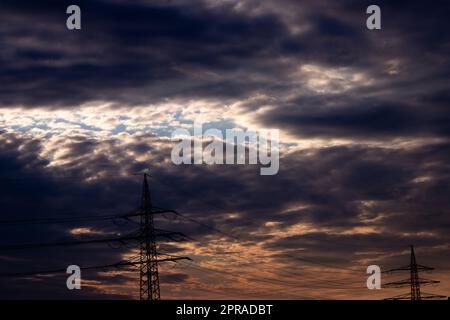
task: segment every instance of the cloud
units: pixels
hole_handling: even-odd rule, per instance
[[[5,211],[15,214],[7,218],[28,217],[29,205],[33,204],[33,211],[52,216],[60,216],[62,209],[75,213],[88,210],[93,216],[115,208],[115,212],[127,212],[137,206],[140,180],[127,174],[151,167],[152,176],[152,191],[154,199],[160,206],[175,208],[186,215],[238,238],[237,249],[241,246],[253,247],[266,255],[299,255],[326,264],[360,266],[364,261],[356,252],[372,252],[370,260],[383,259],[383,264],[390,265],[396,261],[389,257],[382,258],[388,251],[400,251],[411,242],[441,252],[448,246],[448,222],[441,210],[449,205],[442,188],[449,183],[446,166],[448,144],[401,150],[380,148],[336,147],[298,151],[282,157],[280,174],[271,179],[258,178],[257,168],[246,166],[193,166],[182,168],[172,165],[159,166],[170,154],[170,146],[162,144],[156,149],[151,144],[160,143],[157,138],[150,136],[134,139],[124,146],[110,141],[79,141],[73,144],[66,142],[65,162],[57,162],[49,171],[48,162],[40,160],[39,153],[44,142],[20,138],[14,135],[2,135],[3,141],[1,158],[12,180],[2,191]],[[215,245],[212,239],[220,239],[223,235],[201,225],[167,216],[158,218],[158,227],[162,229],[175,229],[201,241],[181,243],[179,249],[167,247],[164,252],[175,252],[202,261],[207,249],[213,250],[210,262],[220,266],[220,252],[214,252]],[[77,248],[44,263],[36,256],[27,257],[33,261],[33,269],[66,264],[74,260],[85,265],[120,259],[126,252],[125,247],[112,255],[106,246],[96,246],[92,248]],[[114,233],[114,225],[101,226],[97,224],[83,223],[49,230],[43,239],[41,226],[21,241],[25,242],[60,239],[69,235],[74,228],[100,229]],[[130,162],[128,152],[137,149],[147,150],[145,160]],[[11,232],[2,233],[3,239],[17,239]],[[25,163],[35,163],[30,176]],[[225,246],[234,246],[232,238],[226,238]],[[99,150],[111,157],[105,158],[98,154]],[[287,259],[286,264],[293,263],[292,259]],[[24,158],[18,150],[28,155]],[[18,201],[25,196],[28,201]],[[442,260],[432,260],[442,265]],[[10,257],[21,256],[19,252]]]
[[[340,95],[332,97],[319,97],[313,96],[299,98],[288,103],[281,108],[273,108],[260,115],[259,119],[265,126],[282,127],[299,137],[308,138],[343,138],[366,141],[381,140],[400,138],[440,138],[447,138],[449,130],[447,126],[448,115],[443,106],[424,102],[416,103],[389,101],[378,101],[374,99],[353,99]]]
[[[301,66],[318,65],[322,68],[349,68],[354,73],[385,81],[384,88],[441,73],[447,62],[444,45],[446,33],[441,31],[438,36],[426,23],[429,19],[414,19],[424,11],[416,1],[412,10],[401,10],[397,4],[384,3],[386,32],[377,36],[364,29],[364,5],[345,0],[340,6],[322,2],[312,5],[284,0],[286,10],[277,9],[276,2],[268,1],[261,4],[229,1],[215,6],[208,2],[199,2],[195,7],[186,1],[168,2],[137,2],[133,4],[120,1],[97,1],[81,2],[84,28],[79,32],[69,32],[61,22],[65,17],[65,2],[46,0],[37,5],[26,1],[2,1],[2,20],[8,23],[8,28],[0,34],[6,50],[2,57],[3,68],[1,76],[6,86],[0,97],[1,106],[50,107],[76,107],[80,104],[95,101],[111,102],[121,105],[149,104],[168,98],[213,98],[228,99],[245,98],[259,92],[268,92],[281,96],[294,89],[289,74],[292,69]],[[389,61],[397,61],[401,73],[387,80],[385,70],[389,73]],[[420,52],[428,42],[436,48],[433,55],[422,57]],[[428,14],[441,21],[445,11],[427,7]],[[410,32],[410,21],[418,21],[421,32]],[[416,59],[425,59],[426,68],[416,68]],[[299,20],[292,17],[293,12],[299,12]],[[290,29],[305,30],[297,34]],[[25,19],[30,22],[26,25],[21,22]]]
[[[159,206],[177,209],[188,219],[168,214],[156,218],[158,228],[183,232],[191,238],[181,242],[161,242],[161,253],[192,256],[194,263],[160,264],[163,293],[169,297],[254,297],[270,291],[280,297],[375,297],[365,290],[365,274],[354,273],[372,263],[388,266],[405,265],[409,243],[417,244],[421,263],[448,269],[448,247],[449,121],[449,34],[446,27],[449,8],[447,1],[430,7],[425,1],[381,1],[383,31],[372,32],[365,29],[366,1],[198,1],[194,6],[191,1],[81,1],[82,31],[72,32],[65,28],[67,2],[47,0],[36,2],[3,0],[0,5],[0,19],[8,26],[0,31],[3,49],[0,55],[0,189],[3,220],[125,213],[139,206],[142,180],[137,174],[150,169],[153,201]],[[281,130],[280,174],[272,177],[261,177],[257,166],[176,166],[169,160],[173,141],[167,138],[174,129],[189,127],[194,119],[221,128],[277,128]],[[68,293],[63,276],[2,279],[1,297],[136,298],[136,270],[116,270],[86,273],[86,291]],[[0,252],[3,273],[61,268],[70,264],[91,265],[113,263],[137,254],[129,245],[110,248],[104,245],[43,251],[21,252]],[[62,241],[131,232],[138,225],[99,221],[62,224],[2,225],[1,244]],[[289,273],[302,273],[301,278]]]

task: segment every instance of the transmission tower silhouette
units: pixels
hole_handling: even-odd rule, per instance
[[[167,238],[174,240],[173,236],[177,236],[186,237],[181,233],[156,229],[154,223],[154,214],[177,213],[174,210],[155,207],[152,202],[148,180],[148,174],[144,173],[141,197],[141,203],[139,209],[133,212],[119,217],[127,219],[136,217],[140,217],[140,226],[136,235],[130,237],[139,241],[139,254],[138,261],[127,261],[121,262],[121,265],[138,265],[139,269],[139,293],[140,300],[161,300],[158,264],[160,262],[175,262],[181,260],[192,260],[188,257],[182,257],[172,256],[159,259],[157,244],[157,238],[161,236]]]
[[[147,174],[144,174],[144,179],[141,203],[141,212],[140,231],[141,235],[140,244],[140,294],[140,300],[160,300],[160,292],[158,266],[158,257],[156,245],[154,222],[152,210],[152,204],[150,195],[150,191],[147,179]]]
[[[140,217],[140,226],[137,238],[139,241],[139,264],[140,287],[140,300],[160,300],[160,288],[158,266],[158,262],[166,261],[191,260],[187,257],[171,257],[162,259],[158,259],[157,241],[155,240],[161,233],[156,231],[154,224],[154,214],[169,213],[175,212],[173,210],[157,208],[153,206],[150,193],[150,189],[148,181],[148,174],[144,172],[144,176],[140,207],[137,211],[125,216],[125,218],[134,217]],[[165,236],[176,235],[180,233],[172,232],[164,232]]]
[[[407,267],[397,268],[385,271],[385,273],[399,272],[404,271],[409,271],[410,275],[408,279],[386,283],[382,286],[389,288],[399,288],[403,287],[410,286],[410,293],[398,295],[393,297],[388,298],[385,300],[414,300],[433,299],[437,299],[446,298],[446,296],[439,295],[435,294],[429,294],[421,292],[421,285],[434,284],[440,283],[440,281],[422,278],[419,276],[419,272],[423,272],[430,271],[434,270],[434,268],[421,265],[417,264],[414,248],[411,244],[410,249],[410,263]]]
[[[64,247],[86,245],[100,243],[118,243],[119,247],[123,246],[132,241],[138,242],[139,246],[139,254],[121,261],[104,265],[86,266],[81,266],[80,269],[85,270],[91,270],[115,268],[120,269],[130,267],[138,267],[139,271],[139,282],[140,292],[139,296],[141,300],[160,300],[160,287],[159,280],[158,263],[163,262],[175,262],[181,260],[192,260],[188,257],[175,256],[166,254],[158,254],[157,239],[161,237],[169,239],[173,241],[179,241],[180,238],[185,239],[187,236],[182,233],[163,230],[154,228],[154,214],[172,213],[179,215],[176,211],[157,207],[152,204],[148,179],[148,174],[144,173],[144,178],[141,196],[141,203],[138,209],[125,214],[93,217],[86,216],[74,218],[50,219],[46,218],[39,220],[25,220],[11,221],[13,226],[16,223],[27,223],[32,222],[43,223],[56,222],[60,223],[77,221],[102,220],[110,220],[140,218],[139,229],[130,233],[124,235],[99,239],[76,240],[41,243],[35,243],[12,245],[6,245],[0,246],[0,251],[23,250],[27,250],[54,247]],[[30,272],[8,273],[0,274],[0,278],[5,277],[20,277],[33,275],[37,275],[61,273],[66,273],[66,267],[61,269],[45,270]],[[159,258],[160,255],[164,257]]]

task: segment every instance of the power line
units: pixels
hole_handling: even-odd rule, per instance
[[[138,233],[133,233],[125,236],[108,238],[87,240],[71,241],[52,242],[42,243],[20,244],[8,245],[0,246],[0,251],[23,250],[35,249],[53,247],[64,247],[84,245],[90,244],[103,243],[115,242],[124,243],[131,240],[142,240],[143,236]],[[165,237],[175,241],[176,240],[174,236],[184,237],[184,234],[177,232],[171,232],[163,230],[159,232],[155,232],[155,237]]]
[[[109,220],[118,219],[122,217],[118,215],[102,215],[100,216],[86,216],[64,217],[55,217],[35,218],[13,219],[0,220],[0,226],[19,226],[24,225],[45,224],[59,224],[75,222],[94,221]]]
[[[12,273],[0,273],[0,277],[23,277],[37,275],[55,274],[62,273],[66,273],[67,269],[65,268],[59,268],[61,269],[45,270],[28,272]],[[140,264],[142,262],[138,262],[125,260],[116,263],[103,265],[94,266],[90,266],[80,267],[81,270],[94,270],[103,269],[120,268],[126,266],[135,266]],[[174,261],[183,260],[186,258],[182,257],[172,257],[170,258],[158,259],[158,262]]]
[[[356,288],[356,287],[348,288],[342,287],[342,288],[322,286],[318,286],[302,283],[292,282],[271,278],[258,278],[253,276],[249,277],[244,276],[241,271],[239,274],[232,272],[228,272],[223,270],[219,270],[215,268],[210,268],[196,264],[194,265],[192,261],[188,264],[182,262],[181,264],[189,267],[199,271],[203,273],[210,273],[214,275],[221,274],[221,276],[234,278],[239,279],[244,279],[250,282],[255,282],[267,285],[279,285],[284,288],[281,290],[275,290],[274,288],[270,288],[270,292],[263,293],[263,295],[269,296],[273,296],[274,291],[275,292],[285,293],[290,292],[296,292],[313,289],[327,289],[356,290],[362,290],[366,291],[367,289]],[[314,299],[318,298],[321,299],[324,297],[315,297],[308,292],[308,296],[304,296],[300,297],[296,296],[296,298],[310,299]]]
[[[286,253],[282,253],[278,256],[285,256],[295,260],[298,260],[312,264],[314,264],[333,269],[345,270],[355,272],[365,273],[365,270],[351,268],[324,263],[319,261],[315,261],[315,259],[302,257]],[[192,218],[187,217],[177,211],[173,211],[173,213],[190,221],[198,224],[223,235],[231,239],[240,241],[241,243],[246,241],[236,236],[230,234],[226,232],[215,227],[212,227],[204,223]]]
[[[311,264],[319,265],[326,268],[344,270],[354,272],[363,273],[365,274],[366,270],[359,269],[335,265],[329,263],[325,263],[309,257],[294,255],[287,253],[283,253],[279,255],[283,255],[292,259],[302,261]],[[176,210],[171,212],[187,220],[195,223],[208,229],[225,236],[233,240],[241,241],[241,243],[246,241],[239,237],[231,234],[220,229],[216,227],[213,227],[207,224],[185,215]],[[188,194],[176,187],[170,185],[161,179],[157,179],[162,183],[171,188],[176,189],[179,193]],[[213,208],[218,209],[224,209],[205,201],[199,198],[199,201]],[[349,245],[364,247],[367,247],[354,243],[346,243]],[[312,237],[312,235],[306,234],[301,236],[308,237]],[[341,241],[332,241],[341,244],[346,244]],[[404,246],[396,245],[395,247],[399,248]]]
[[[85,245],[95,243],[118,243],[124,245],[131,240],[135,240],[139,242],[140,253],[136,261],[130,260],[108,265],[83,267],[82,270],[90,270],[129,266],[139,266],[140,274],[140,299],[156,300],[160,299],[158,263],[168,261],[191,260],[186,257],[172,257],[165,259],[160,259],[161,252],[157,249],[156,238],[163,236],[173,240],[179,237],[186,239],[192,239],[181,233],[172,232],[155,228],[153,218],[157,214],[172,213],[189,221],[239,242],[244,243],[249,241],[243,239],[174,210],[159,208],[152,205],[147,178],[148,174],[144,174],[144,181],[141,199],[141,205],[138,210],[119,215],[85,216],[61,218],[54,217],[36,219],[0,220],[0,224],[11,225],[19,224],[60,223],[102,220],[127,219],[140,218],[140,227],[137,232],[120,237],[87,240],[1,246],[0,251],[31,249],[49,247]],[[242,270],[238,273],[208,268],[198,265],[192,265],[188,266],[200,271],[224,275],[233,278],[241,278],[259,283],[280,285],[294,290],[323,289],[362,290],[361,287],[347,286],[334,280],[313,278],[310,282],[301,282],[270,277],[259,278],[254,276],[244,276]],[[313,258],[295,255],[290,253],[282,253],[268,257],[274,259],[285,257],[328,268],[362,273],[366,270],[345,267],[323,262]],[[65,268],[38,272],[17,274],[16,275],[27,275],[65,272]],[[300,276],[307,281],[311,280],[310,276],[293,272],[289,270],[281,270],[291,275]],[[414,263],[416,271],[424,271],[433,269],[416,264],[414,259]],[[407,268],[398,268],[389,271],[408,271],[413,272],[412,262]],[[249,261],[246,257],[239,256],[242,252],[233,253],[239,259]],[[279,277],[280,273],[276,270],[266,271],[266,272]],[[406,282],[398,282],[391,285],[404,285]],[[421,278],[419,283],[426,283],[421,281],[433,281]],[[301,289],[291,287],[301,285]],[[428,298],[423,295],[423,299]]]

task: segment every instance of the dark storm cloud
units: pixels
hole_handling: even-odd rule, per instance
[[[448,101],[446,96],[436,93],[436,99],[430,99],[420,98],[420,101],[410,103],[394,101],[378,101],[374,99],[363,99],[355,100],[346,96],[320,97],[304,97],[276,109],[260,116],[260,121],[266,125],[277,127],[287,127],[288,131],[300,137],[306,138],[313,137],[336,138],[345,138],[359,140],[373,140],[403,137],[448,137],[450,130],[450,114],[448,110]]]
[[[354,67],[353,72],[361,71],[376,82],[365,87],[364,79],[358,86],[340,94],[321,93],[313,95],[300,95],[296,98],[278,101],[271,111],[261,115],[261,121],[268,126],[283,128],[300,137],[316,137],[381,140],[400,137],[448,137],[449,104],[448,95],[443,94],[450,85],[450,71],[449,51],[450,35],[446,21],[450,11],[450,7],[447,2],[438,2],[434,7],[423,1],[382,1],[377,4],[382,8],[383,26],[381,32],[369,32],[356,26],[362,22],[361,11],[371,3],[364,1],[346,1],[330,4],[326,1],[322,1],[323,15],[329,15],[324,19],[315,11],[309,14],[316,27],[310,32],[317,38],[307,42],[309,48],[323,48],[323,52],[313,51],[313,57],[310,61],[330,67],[337,66]],[[399,63],[393,70],[388,67],[390,63]],[[299,55],[304,55],[304,51],[297,48]],[[339,82],[329,84],[331,88]],[[430,99],[431,95],[437,99]]]
[[[403,74],[393,81],[388,81],[380,89],[444,72],[444,67],[448,67],[447,27],[435,33],[436,21],[441,24],[445,21],[448,5],[427,7],[419,1],[408,1],[407,10],[400,5],[389,2],[383,3],[384,28],[382,32],[370,33],[365,28],[365,2],[346,1],[331,4],[320,1],[314,4],[295,1],[283,1],[286,7],[298,12],[298,18],[289,20],[275,10],[277,2],[266,1],[268,9],[259,14],[250,14],[251,7],[239,13],[231,3],[212,6],[200,1],[193,5],[190,1],[159,2],[81,1],[83,27],[81,31],[68,31],[65,26],[65,9],[70,2],[45,0],[38,3],[32,1],[2,1],[0,15],[5,26],[0,33],[3,45],[1,60],[3,67],[0,75],[3,85],[0,100],[2,106],[18,105],[33,106],[75,106],[84,102],[103,100],[125,104],[147,103],[168,97],[200,97],[229,98],[246,97],[256,92],[267,92],[278,96],[296,88],[287,77],[294,68],[306,63],[340,67],[354,67],[380,79],[387,78],[383,72],[386,60],[401,59]],[[295,35],[289,28],[297,25],[306,27],[304,32]],[[428,45],[430,49],[430,55],[421,54]],[[423,12],[428,14],[421,20]],[[280,59],[289,60],[281,64]]]
[[[228,89],[213,88],[211,94],[233,95],[243,93],[238,79],[228,79],[226,83],[201,75],[207,71],[220,74],[238,69],[252,58],[263,56],[267,37],[274,39],[283,33],[283,27],[274,17],[266,16],[249,19],[244,16],[225,12],[209,12],[198,6],[196,10],[190,9],[191,5],[182,6],[145,6],[137,4],[113,3],[105,1],[88,1],[79,3],[83,16],[83,29],[79,32],[69,32],[65,26],[65,3],[58,1],[44,1],[38,5],[30,2],[4,1],[1,8],[2,20],[9,25],[1,34],[5,48],[2,57],[2,82],[10,84],[3,88],[1,98],[2,105],[12,105],[17,104],[49,106],[58,105],[71,105],[94,100],[103,100],[133,104],[147,102],[163,97],[188,94],[197,95],[208,95],[207,85],[215,82],[216,86]],[[243,83],[244,87],[252,87]]]
[[[212,98],[227,101],[262,93],[278,97],[297,95],[293,98],[268,101],[274,108],[258,118],[264,125],[283,128],[301,137],[336,137],[364,139],[380,139],[415,136],[449,136],[448,100],[438,106],[425,98],[445,92],[449,85],[449,35],[445,23],[450,10],[446,1],[430,7],[425,1],[382,2],[383,31],[369,32],[365,27],[365,12],[368,2],[343,1],[338,4],[321,1],[311,4],[295,1],[283,1],[283,5],[299,15],[294,19],[285,12],[276,9],[275,2],[265,1],[261,14],[251,14],[251,0],[241,12],[234,9],[233,2],[214,6],[201,2],[158,2],[84,1],[77,3],[82,7],[83,29],[73,33],[65,28],[65,2],[46,0],[38,3],[27,1],[2,1],[1,19],[6,25],[0,33],[3,45],[0,76],[3,84],[0,94],[0,106],[16,105],[53,107],[62,106],[76,107],[80,104],[100,100],[127,105],[157,102],[163,98]],[[325,68],[353,68],[348,72],[361,72],[375,82],[365,87],[358,86],[340,94],[304,94],[308,75],[299,76],[302,83],[292,82],[292,71],[305,64],[319,65]],[[249,105],[249,113],[259,108],[265,101],[259,101],[259,105]],[[301,33],[293,33],[291,29],[297,26],[305,28]],[[330,102],[339,101],[340,108],[327,107]],[[389,63],[398,63],[390,70]]]

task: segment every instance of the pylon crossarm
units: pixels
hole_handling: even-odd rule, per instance
[[[172,213],[177,214],[177,211],[172,209],[160,208],[162,207],[155,207],[155,205],[152,209],[152,213],[157,213],[155,214],[164,213]]]
[[[410,279],[407,279],[399,281],[391,282],[390,282],[383,285],[383,287],[389,288],[390,287],[398,287],[409,286],[410,284]],[[418,279],[418,283],[425,285],[428,284],[435,284],[440,283],[440,281],[428,279],[420,278]]]
[[[423,278],[419,278],[418,281],[421,284],[436,284],[440,283],[440,281],[428,279]]]
[[[417,269],[420,271],[431,271],[435,269],[436,268],[426,266],[418,265],[417,264]]]
[[[440,295],[431,293],[422,293],[422,299],[447,299],[447,296]]]
[[[126,219],[134,217],[141,217],[142,215],[149,214],[153,214],[151,215],[157,214],[172,213],[176,214],[177,212],[173,210],[152,207],[147,210],[139,209],[135,211],[131,212],[121,216],[117,216],[120,218]]]
[[[157,259],[156,261],[159,263],[166,262],[175,262],[181,260],[193,260],[188,257],[172,257],[170,258]],[[133,266],[142,264],[142,262],[138,261],[123,261],[116,265],[119,266]]]
[[[386,298],[383,300],[409,300],[410,298],[409,294],[402,294],[400,295],[394,296],[392,297]]]

